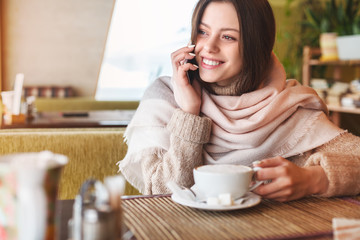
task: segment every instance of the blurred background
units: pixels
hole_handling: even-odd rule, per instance
[[[38,0],[0,0],[1,21],[0,30],[1,66],[0,71],[1,91],[13,90],[16,73],[25,73],[24,88],[50,87],[71,88],[71,97],[90,98],[99,101],[139,101],[145,89],[153,80],[162,75],[171,75],[170,53],[189,43],[191,14],[197,0],[134,0],[130,1],[120,0],[66,0],[60,1]],[[320,49],[320,35],[326,32],[335,32],[337,36],[348,35],[358,35],[356,28],[360,24],[359,9],[359,0],[269,0],[275,15],[277,26],[276,44],[274,50],[286,69],[288,78],[294,78],[302,82],[305,77],[309,78],[309,86],[312,79],[324,81],[326,88],[319,89],[327,94],[335,82],[340,81],[348,84],[346,90],[350,89],[352,82],[360,77],[358,58],[350,64],[341,63],[340,70],[333,70],[338,68],[334,63],[317,65],[311,68],[311,75],[303,76],[304,65],[308,60],[304,60],[304,47],[309,45],[311,49]],[[341,114],[341,123],[353,132],[358,133],[358,114]],[[333,61],[343,61],[335,56],[331,56],[324,60]],[[338,98],[341,107],[341,99],[346,92],[340,92]],[[334,72],[341,71],[341,75]],[[350,33],[344,30],[351,29]],[[310,54],[309,59],[314,57]]]

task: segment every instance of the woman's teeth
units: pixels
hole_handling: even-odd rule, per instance
[[[216,66],[220,64],[222,62],[216,61],[205,59],[203,59],[203,62],[207,65]]]

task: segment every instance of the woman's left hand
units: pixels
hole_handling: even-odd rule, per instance
[[[270,184],[261,185],[254,190],[255,193],[265,198],[276,200],[282,202],[298,199],[309,195],[322,193],[326,191],[329,183],[325,173],[321,166],[300,167],[289,161],[281,157],[277,157],[273,158],[265,159],[254,165],[254,166],[263,168],[257,171],[256,176],[257,180],[271,180]]]

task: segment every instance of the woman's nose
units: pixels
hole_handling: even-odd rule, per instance
[[[204,49],[208,52],[217,52],[219,48],[218,47],[217,39],[214,37],[209,37],[206,41],[204,45]]]

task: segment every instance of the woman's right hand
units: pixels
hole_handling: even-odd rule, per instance
[[[194,58],[195,56],[192,52],[194,51],[195,45],[184,47],[172,53],[171,56],[173,71],[172,82],[174,90],[174,96],[176,101],[180,108],[184,111],[195,115],[199,115],[200,111],[201,103],[201,88],[199,82],[195,81],[191,84],[189,81],[187,74],[188,71],[194,71],[198,69],[198,66],[195,65],[186,61]]]

